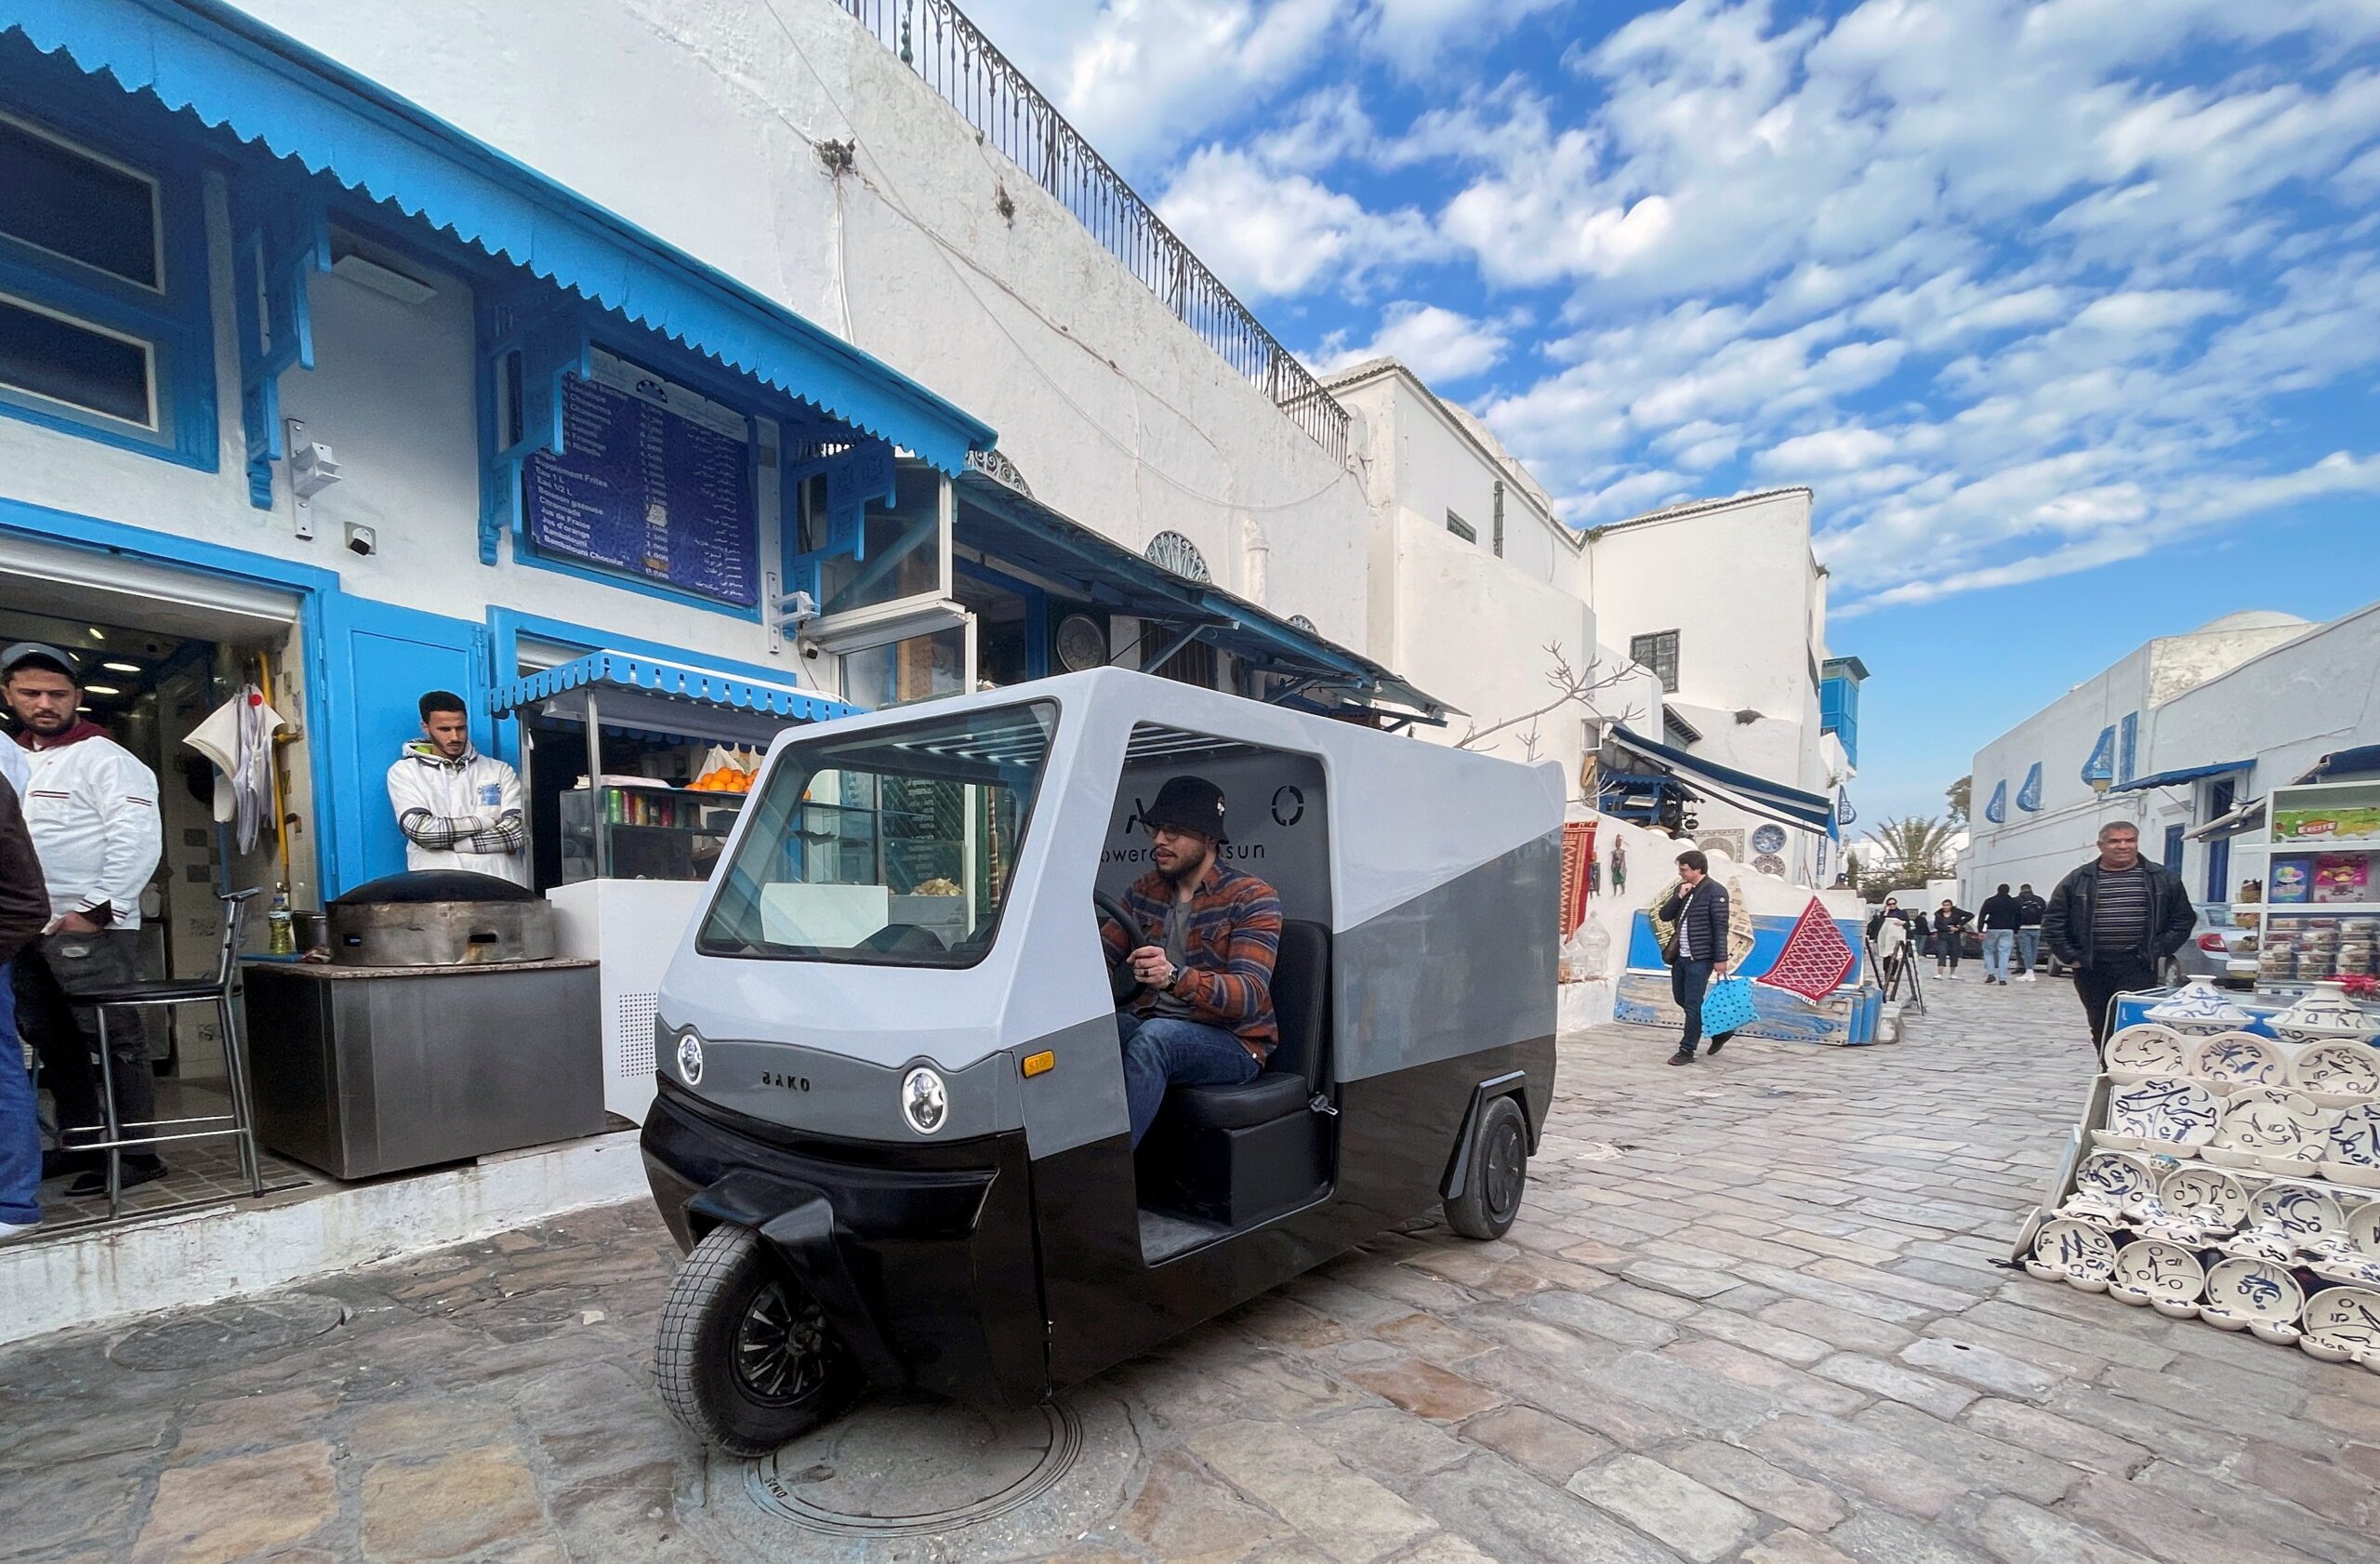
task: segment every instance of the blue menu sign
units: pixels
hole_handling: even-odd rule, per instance
[[[563,451],[536,453],[523,466],[523,501],[528,537],[541,553],[571,558],[738,606],[753,606],[758,600],[758,530],[746,427],[738,415],[600,351],[593,378],[567,378],[563,389]]]

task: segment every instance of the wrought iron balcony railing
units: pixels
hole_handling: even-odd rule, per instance
[[[1107,251],[1337,462],[1347,457],[1348,414],[1312,375],[1250,312],[1029,81],[950,0],[838,0],[843,9],[915,71],[995,147],[1070,211]]]

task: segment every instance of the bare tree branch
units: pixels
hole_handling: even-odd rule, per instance
[[[1561,643],[1554,642],[1543,648],[1554,662],[1545,681],[1555,693],[1554,698],[1540,707],[1482,727],[1474,722],[1454,747],[1471,749],[1501,731],[1527,723],[1526,751],[1530,759],[1535,759],[1540,720],[1567,706],[1578,705],[1598,719],[1630,722],[1641,715],[1633,706],[1614,718],[1601,710],[1593,697],[1629,680],[1629,668],[1606,672],[1599,659],[1590,659],[1583,669],[1574,668]]]

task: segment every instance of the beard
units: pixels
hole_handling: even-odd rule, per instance
[[[1195,854],[1182,855],[1170,867],[1160,862],[1157,866],[1159,873],[1170,882],[1177,886],[1194,881],[1203,870],[1213,853],[1210,847]]]

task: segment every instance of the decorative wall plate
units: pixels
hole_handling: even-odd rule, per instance
[[[2232,1257],[2217,1263],[2207,1274],[2202,1316],[2227,1329],[2241,1329],[2252,1325],[2286,1326],[2297,1319],[2305,1296],[2287,1267],[2260,1260]]]
[[[2337,1116],[2298,1093],[2278,1088],[2260,1088],[2237,1093],[2222,1107],[2219,1130],[2211,1139],[2216,1146],[2254,1154],[2264,1167],[2275,1162],[2319,1161],[2327,1145],[2327,1133]]]
[[[2140,1302],[2192,1303],[2198,1299],[2205,1282],[2206,1271],[2195,1254],[2175,1243],[2145,1239],[2126,1245],[2119,1252],[2111,1277],[2110,1292],[2134,1295]]]
[[[2249,1033],[2231,1031],[2207,1037],[2193,1046],[2188,1074],[2206,1080],[2253,1087],[2278,1087],[2289,1084],[2290,1069],[2282,1049],[2272,1040]]]
[[[2315,1294],[2303,1307],[2305,1343],[2332,1349],[2360,1362],[2380,1355],[2380,1292],[2360,1285],[2330,1288]]]
[[[2167,1208],[2193,1218],[2208,1228],[2228,1229],[2239,1227],[2246,1219],[2250,1205],[2244,1186],[2236,1176],[2218,1168],[2187,1163],[2169,1172],[2159,1184],[2159,1199]]]
[[[2202,1085],[2178,1077],[2151,1077],[2121,1088],[2110,1095],[2108,1128],[2114,1133],[2138,1139],[2190,1146],[2202,1146],[2215,1139],[2220,1108],[2216,1098]]]
[[[2339,1111],[2329,1131],[2322,1165],[2326,1173],[2338,1181],[2368,1187],[2380,1186],[2380,1104],[2366,1103]]]
[[[2121,1029],[2109,1040],[2104,1060],[2109,1070],[2138,1074],[2178,1075],[2188,1072],[2190,1048],[2188,1040],[2170,1027],[2150,1023],[2140,1023]]]
[[[2209,983],[2199,981],[2190,983],[2146,1012],[2146,1019],[2186,1034],[2204,1035],[2245,1028],[2255,1019],[2244,1009]]]
[[[2324,1237],[2344,1237],[2347,1232],[2346,1220],[2337,1202],[2318,1188],[2277,1179],[2254,1194],[2250,1203],[2252,1226],[2256,1230],[2280,1233],[2299,1248],[2312,1249]]]
[[[2086,1287],[2104,1287],[2114,1270],[2117,1252],[2115,1242],[2101,1229],[2072,1220],[2055,1220],[2043,1226],[2033,1247],[2036,1257],[2069,1280]]]
[[[2120,1207],[2154,1189],[2154,1178],[2147,1156],[2118,1150],[2098,1150],[2085,1158],[2077,1173],[2077,1192],[2090,1191],[2111,1198]]]
[[[2332,1041],[2310,1045],[2297,1057],[2293,1071],[2293,1083],[2301,1090],[2344,1096],[2372,1097],[2380,1094],[2380,1050],[2363,1042]]]

